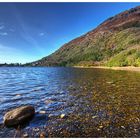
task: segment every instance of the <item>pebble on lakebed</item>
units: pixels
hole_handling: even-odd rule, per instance
[[[46,133],[45,132],[41,132],[40,134],[40,138],[45,138],[46,137]]]
[[[66,115],[65,114],[61,114],[60,117],[62,120]]]
[[[28,121],[34,116],[35,112],[35,111],[34,107],[30,106],[23,106],[16,108],[9,111],[5,114],[3,120],[4,118],[4,124],[9,127],[13,126],[17,126],[26,122],[27,121]]]
[[[46,111],[42,110],[38,112],[40,113],[38,114],[46,114]]]

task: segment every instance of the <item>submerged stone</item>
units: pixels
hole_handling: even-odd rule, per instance
[[[35,111],[34,107],[30,106],[23,106],[13,109],[12,110],[7,112],[4,116],[4,124],[7,126],[17,126],[21,124],[25,124],[23,123],[30,121],[30,119],[34,116],[35,112]]]

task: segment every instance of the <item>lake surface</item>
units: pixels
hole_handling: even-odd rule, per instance
[[[140,137],[140,73],[136,72],[119,71],[111,70],[97,69],[75,68],[57,68],[53,67],[47,68],[48,67],[28,68],[25,67],[21,68],[12,67],[10,68],[6,68],[2,67],[4,68],[0,68],[0,122],[2,123],[3,119],[3,115],[9,110],[16,107],[23,105],[33,105],[36,110],[36,114],[32,121],[21,130],[16,136],[19,137],[40,137],[40,135],[44,135],[47,137]],[[0,130],[0,137],[14,137],[17,132],[14,128],[6,128],[1,125]],[[59,117],[63,114],[65,114],[64,118]]]

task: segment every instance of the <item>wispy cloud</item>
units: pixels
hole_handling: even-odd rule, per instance
[[[11,31],[11,33],[16,31],[15,30],[14,28],[9,26],[7,28],[5,23],[0,23],[0,36],[7,36]]]
[[[9,34],[7,33],[9,32],[5,31],[5,27],[4,23],[0,23],[0,36],[7,36]]]
[[[12,28],[10,28],[9,30],[10,32],[14,32],[16,31]]]
[[[12,47],[6,46],[2,44],[0,44],[0,53],[5,52],[10,53],[11,52],[15,52],[16,51],[17,53],[18,50]]]
[[[23,21],[22,14],[20,14],[19,10],[15,7],[17,6],[12,5],[11,7],[15,17],[16,22],[17,20],[18,25],[20,28],[20,32],[19,33],[20,37],[23,37],[21,38],[28,42],[28,44],[29,44],[34,47],[35,50],[39,52],[37,53],[44,54],[44,51],[41,47],[39,43],[38,45],[38,41],[32,36],[32,34],[28,28],[28,26],[24,20]]]
[[[7,36],[9,34],[6,32],[0,32],[0,36]]]
[[[39,33],[39,36],[44,36],[45,34],[46,33],[43,32]]]
[[[0,30],[4,29],[6,27],[4,25],[0,25]]]

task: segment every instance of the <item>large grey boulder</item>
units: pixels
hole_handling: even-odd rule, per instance
[[[35,111],[34,107],[30,106],[23,106],[13,109],[12,110],[7,112],[4,116],[4,124],[7,126],[16,126],[22,124],[23,124],[27,121],[31,121],[29,120],[34,116],[35,112]]]

